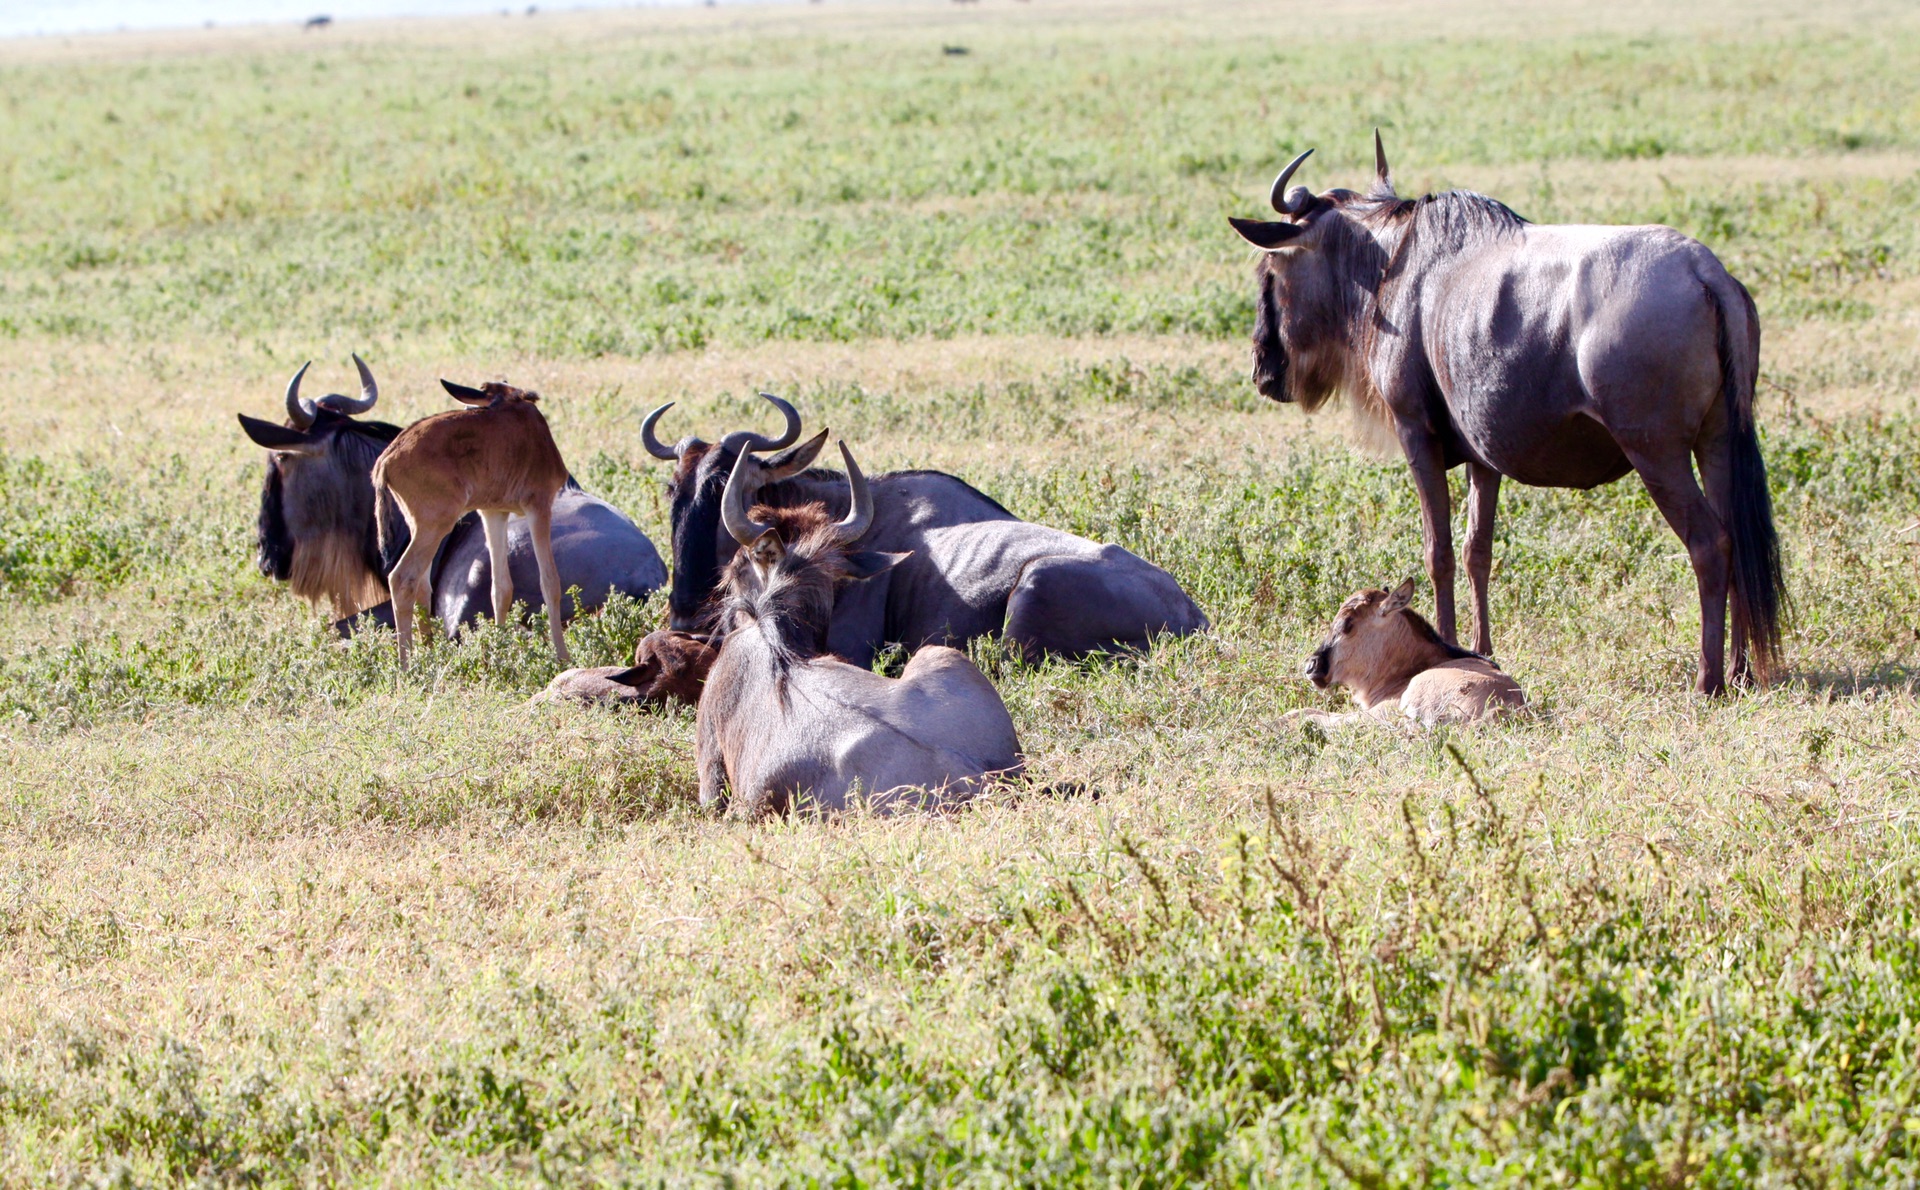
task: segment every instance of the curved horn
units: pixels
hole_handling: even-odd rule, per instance
[[[1311,147],[1294,158],[1280,173],[1274,183],[1270,193],[1271,204],[1277,212],[1291,215],[1300,213],[1302,206],[1289,204],[1286,186],[1297,169],[1314,151]]]
[[[299,389],[303,378],[311,363],[309,360],[293,375],[286,389],[286,407],[288,418],[293,428],[301,430],[310,429],[318,411],[312,402],[304,400],[299,396]]]
[[[839,445],[847,470],[851,491],[850,509],[847,517],[833,526],[836,540],[841,545],[850,545],[861,537],[871,525],[874,509],[867,481],[857,465],[846,443],[843,439]]]
[[[361,396],[357,399],[338,394],[331,394],[322,400],[331,411],[351,415],[365,414],[373,408],[378,398],[378,388],[371,371],[355,353],[352,358],[361,379]]]
[[[763,398],[774,405],[783,415],[786,420],[785,432],[777,439],[755,434],[744,449],[759,452],[784,449],[798,440],[801,430],[800,416],[791,404],[772,394],[760,393]]]
[[[675,461],[679,456],[676,450],[661,443],[656,434],[656,427],[659,420],[666,411],[674,406],[672,401],[655,409],[646,416],[641,427],[643,444],[650,455],[660,460]]]
[[[743,450],[739,455],[726,483],[722,497],[721,509],[723,524],[738,544],[744,547],[751,545],[771,528],[752,521],[745,503],[750,488],[758,490],[757,478],[743,478],[743,473],[750,468],[758,469],[760,465],[749,452]]]
[[[1392,188],[1390,173],[1379,129],[1374,129],[1374,143],[1376,162],[1376,183],[1391,192]]]

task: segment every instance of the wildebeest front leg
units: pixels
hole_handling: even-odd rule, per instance
[[[1469,462],[1469,503],[1466,565],[1472,590],[1475,620],[1473,650],[1487,656],[1492,654],[1489,597],[1496,507],[1501,476],[1498,471],[1478,463]]]
[[[1439,442],[1423,428],[1403,427],[1400,433],[1401,443],[1408,460],[1421,508],[1425,546],[1425,565],[1434,590],[1436,629],[1448,643],[1457,644],[1454,591],[1455,559],[1451,535],[1451,504],[1442,449]]]
[[[508,531],[508,513],[503,510],[481,510],[480,514],[484,529],[491,571],[491,587],[494,617],[497,623],[505,624],[513,602],[514,590],[509,564]]]

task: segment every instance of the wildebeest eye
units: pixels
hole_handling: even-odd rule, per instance
[[[1335,627],[1339,635],[1346,635],[1350,633],[1352,624],[1350,619],[1342,618]]]

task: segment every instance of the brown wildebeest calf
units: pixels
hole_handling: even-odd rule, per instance
[[[415,605],[431,606],[433,560],[442,541],[467,511],[480,512],[491,561],[494,617],[504,623],[514,597],[508,558],[508,517],[515,512],[527,517],[555,652],[562,665],[568,660],[558,573],[550,543],[554,501],[569,475],[545,419],[536,406],[538,394],[498,383],[488,383],[478,390],[442,380],[445,389],[468,408],[430,416],[405,428],[378,458],[372,472],[384,558],[387,554],[385,502],[397,501],[412,538],[388,574],[402,666],[409,660]]]
[[[1409,607],[1415,584],[1410,578],[1391,593],[1376,589],[1358,591],[1342,605],[1328,637],[1307,662],[1306,675],[1320,690],[1336,684],[1350,688],[1362,710],[1345,715],[1332,715],[1316,710],[1297,710],[1283,717],[1283,721],[1305,719],[1326,725],[1395,721],[1395,711],[1426,728],[1442,722],[1473,722],[1510,708],[1524,707],[1526,697],[1516,682],[1483,656],[1446,643],[1430,623]]]
[[[665,628],[649,634],[637,644],[633,665],[569,669],[560,674],[531,702],[570,701],[664,705],[672,699],[696,707],[705,678],[718,653],[709,637]]]

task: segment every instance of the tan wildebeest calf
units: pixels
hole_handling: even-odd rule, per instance
[[[429,416],[404,429],[377,459],[373,472],[383,557],[391,557],[387,500],[396,501],[412,536],[388,575],[402,666],[409,660],[415,605],[431,606],[433,561],[442,541],[466,512],[478,511],[482,519],[491,563],[495,620],[504,622],[514,599],[508,556],[508,517],[515,512],[527,517],[556,656],[563,665],[568,661],[559,579],[551,544],[552,507],[569,474],[545,419],[536,406],[538,394],[490,382],[478,390],[442,380],[445,389],[468,408]]]
[[[1307,661],[1306,676],[1320,690],[1336,684],[1350,688],[1362,710],[1342,716],[1311,709],[1290,712],[1282,721],[1305,719],[1326,725],[1393,721],[1402,717],[1427,728],[1442,722],[1473,722],[1505,710],[1525,706],[1525,696],[1518,684],[1485,657],[1446,643],[1429,622],[1409,608],[1415,584],[1410,578],[1391,593],[1376,588],[1357,592],[1342,605],[1328,637]]]

